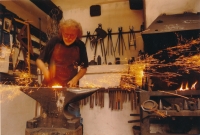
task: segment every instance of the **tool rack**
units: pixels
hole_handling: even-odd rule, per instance
[[[157,116],[153,113],[150,113],[145,111],[140,107],[140,131],[140,135],[161,135],[159,134],[166,135],[190,135],[192,134],[186,134],[178,133],[173,134],[169,133],[150,133],[150,118]],[[160,98],[159,99],[170,97],[168,98],[182,98],[174,95],[172,95],[158,91],[142,91],[140,92],[139,93],[139,106],[140,106],[146,101],[149,100],[156,99]],[[159,110],[159,112],[163,113],[169,116],[170,117],[174,117],[178,116],[185,117],[195,117],[200,118],[200,110],[196,109],[197,110],[186,110],[180,109],[182,110],[178,111],[174,109],[170,110]],[[167,91],[175,94],[179,94],[184,96],[196,98],[196,99],[200,97],[200,90],[188,90],[186,91]],[[166,118],[160,118],[160,120],[164,119]],[[195,134],[197,133],[193,134],[192,135],[197,135]],[[200,134],[199,132],[198,134]]]

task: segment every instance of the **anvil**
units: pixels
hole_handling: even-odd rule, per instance
[[[68,124],[67,123],[66,125],[67,121],[72,121],[77,117],[74,115],[69,113],[67,109],[70,103],[76,102],[87,97],[91,95],[98,90],[100,89],[98,88],[83,88],[79,87],[73,88],[60,88],[42,87],[21,87],[21,89],[20,90],[32,98],[39,102],[42,108],[43,115],[39,117],[32,120],[31,121],[37,121],[36,124],[34,123],[35,122],[31,123],[36,125],[31,125],[34,127],[55,127],[60,128],[65,127],[65,129]]]

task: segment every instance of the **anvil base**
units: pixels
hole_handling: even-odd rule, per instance
[[[37,117],[32,119],[28,121],[27,120],[26,126],[27,130],[29,127],[30,129],[35,128],[65,128],[70,130],[74,130],[78,128],[81,124],[80,125],[80,120],[81,118],[80,117],[76,117],[70,120],[65,119],[53,118],[55,117],[49,118],[50,117],[45,118],[39,117]]]
[[[26,129],[25,131],[25,135],[82,135],[82,126],[79,126],[77,129],[73,130],[71,130],[63,128],[40,128]]]

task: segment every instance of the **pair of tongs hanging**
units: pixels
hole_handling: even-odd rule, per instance
[[[131,46],[134,46],[136,50],[136,38],[133,26],[132,28],[129,28],[130,30],[128,37],[129,48],[129,50]]]
[[[108,34],[107,45],[106,54],[109,55],[109,51],[112,56],[114,53],[114,49],[113,45],[112,36],[111,37],[112,33],[111,34],[112,30],[113,29],[108,29],[107,32],[108,30]]]
[[[120,56],[121,51],[123,56],[123,53],[124,47],[126,51],[126,48],[123,36],[122,27],[119,27],[118,30],[119,31],[118,36],[117,42],[115,48],[115,52],[118,46],[118,52]],[[122,48],[122,52],[121,50]]]

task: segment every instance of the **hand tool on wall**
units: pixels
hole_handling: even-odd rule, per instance
[[[134,94],[134,102],[133,100],[134,109],[136,110],[138,103],[137,105],[138,100],[138,96],[135,90],[132,90]]]
[[[129,33],[128,38],[129,50],[131,46],[134,46],[136,50],[136,38],[134,30],[134,29],[133,25],[132,28],[128,28],[130,29],[130,33]]]
[[[130,98],[131,106],[131,110],[133,110],[135,108],[134,103],[135,99],[134,98],[134,92],[132,91],[130,91]]]
[[[130,114],[130,116],[139,117],[139,120],[138,118],[134,118],[134,120],[129,120],[128,123],[139,123],[143,121],[140,119],[140,114]],[[135,130],[132,131],[134,131],[134,135],[141,135],[139,134],[140,132],[140,127],[138,126],[134,126]],[[138,134],[136,134],[137,131]],[[136,129],[137,129],[137,130],[136,131]]]
[[[112,30],[113,29],[108,28],[110,29],[107,30],[108,32],[107,44],[106,55],[112,54],[110,55],[113,55],[113,53],[115,57],[114,49],[113,45],[112,36],[111,37],[112,33],[111,34]],[[109,54],[109,52],[110,52],[110,53]]]
[[[125,97],[124,101],[127,102],[128,97],[127,99],[128,96],[127,95],[127,91],[124,91],[125,93],[124,99]]]
[[[91,100],[93,101],[92,105],[93,103],[94,105],[94,101],[96,106],[100,106],[101,108],[104,107],[104,91],[105,93],[104,89],[99,89],[97,92],[92,95]]]
[[[158,105],[159,110],[163,110],[163,107],[162,100],[159,101],[159,107]]]
[[[196,103],[192,101],[188,101],[188,106],[189,110],[193,111],[196,110],[197,110],[197,103]]]
[[[114,109],[117,110],[118,103],[117,100],[118,100],[117,97],[117,91],[115,89],[114,94]]]
[[[80,106],[82,106],[82,100],[79,101]]]
[[[116,95],[114,90],[112,93],[112,100],[113,98],[112,103],[112,109],[115,110],[116,108],[116,102],[115,104],[116,100]]]
[[[122,90],[120,91],[121,95],[121,108],[120,106],[121,110],[123,109],[124,97],[124,90]]]
[[[104,106],[104,91],[102,91],[102,104],[101,104],[103,108]]]
[[[117,110],[121,110],[121,94],[119,89],[117,92]]]
[[[119,27],[118,30],[119,31],[117,40],[115,48],[115,53],[118,46],[118,50],[119,56],[121,54],[121,50],[119,49],[122,49],[122,56],[123,54],[124,47],[126,51],[126,48],[123,36],[122,33],[123,35],[122,31],[122,27]]]
[[[142,121],[139,119],[137,120],[129,120],[128,123],[133,123]]]
[[[128,93],[124,92],[126,91],[118,88],[117,89],[113,88],[110,88],[112,89],[108,91],[109,97],[109,108],[111,108],[111,110],[122,110],[123,108],[123,103],[124,103],[126,99],[126,94]]]
[[[101,50],[104,50],[102,52],[102,56],[104,56],[104,59],[106,65],[107,63],[106,53],[105,50],[104,41],[105,40],[101,39],[100,38]]]
[[[174,104],[174,106],[173,106],[176,111],[179,112],[180,112],[181,109],[179,105],[178,104]]]
[[[95,92],[95,104],[97,107],[98,103],[98,92],[99,91]]]
[[[112,91],[111,90],[107,91],[109,92],[109,109],[110,107],[112,111],[113,110],[113,106],[112,102],[113,100],[112,95]]]
[[[90,97],[90,108],[93,108],[94,106],[94,95],[93,93]]]
[[[123,108],[123,103],[127,102],[129,95],[129,102],[131,102],[131,108],[132,110],[136,109],[137,103],[137,95],[135,91],[134,90],[130,91],[124,90],[125,89],[115,88],[111,88],[107,91],[108,93],[109,103],[109,108],[112,110],[122,110]],[[105,96],[104,95],[106,91],[104,89],[100,89],[97,91],[89,97],[80,101],[80,105],[86,105],[89,101],[90,107],[91,108],[93,108],[95,103],[95,106],[100,106],[101,108],[104,107],[104,100]]]
[[[119,110],[120,108],[120,98],[119,91],[116,91],[116,109]]]
[[[104,107],[104,91],[100,91],[100,95],[99,100],[100,98],[99,104],[101,108]]]
[[[107,91],[109,92],[109,109],[110,107],[112,111],[113,110],[115,109],[115,92],[116,91],[112,90]]]
[[[101,93],[103,92],[99,91],[98,92],[98,100],[97,98],[98,102],[98,104],[101,108],[101,106],[102,94]]]
[[[93,48],[91,41],[92,38],[89,31],[87,31],[86,41],[85,42],[85,46],[87,43],[89,39],[90,42],[90,46],[92,50]]]
[[[160,116],[164,118],[168,116],[169,115],[167,115],[163,113],[158,110],[158,105],[155,101],[151,100],[148,100],[144,101],[141,105],[142,110],[146,112],[158,114],[156,115]]]
[[[105,62],[105,64],[107,64],[106,53],[105,52],[104,39],[107,35],[106,30],[105,32],[102,28],[102,26],[103,25],[99,24],[98,28],[95,29],[96,34],[97,32],[97,37],[92,39],[91,41],[95,49],[94,54],[94,61],[96,59],[96,55],[98,42],[99,40],[101,48],[102,56],[104,56]]]
[[[123,104],[125,101],[124,95],[125,96],[124,90],[121,90],[121,99],[122,103],[121,106],[123,110]]]
[[[84,103],[85,106],[87,104],[89,99],[87,98],[89,97],[83,99]]]
[[[109,108],[111,108],[111,91],[108,90],[108,94],[109,102]]]

